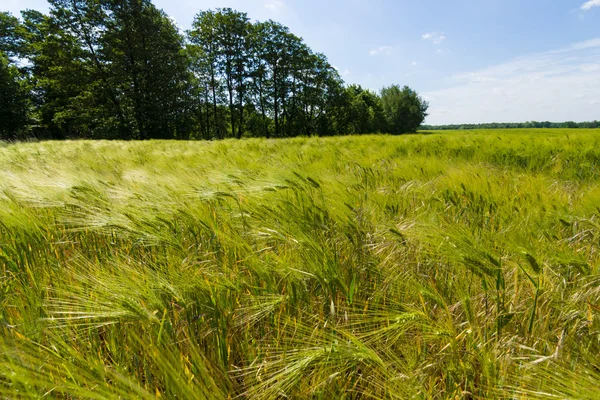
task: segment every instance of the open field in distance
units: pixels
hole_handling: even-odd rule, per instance
[[[442,134],[200,142],[150,141],[146,142],[88,141],[0,144],[0,394],[8,398],[198,398],[372,398],[376,399],[407,398],[597,398],[600,379],[600,130],[447,131]]]

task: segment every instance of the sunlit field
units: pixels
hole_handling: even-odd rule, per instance
[[[600,381],[600,130],[453,131],[436,134],[200,142],[147,141],[143,142],[82,141],[0,144],[0,395],[5,398],[177,399],[349,399],[598,398]]]

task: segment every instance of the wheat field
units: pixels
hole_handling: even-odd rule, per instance
[[[455,131],[438,134],[202,142],[149,141],[145,142],[78,141],[0,144],[0,395],[4,398],[115,399],[355,399],[598,398],[600,381],[600,130]]]

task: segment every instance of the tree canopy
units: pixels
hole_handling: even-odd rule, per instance
[[[22,47],[21,33],[20,30],[21,26],[18,19],[6,12],[0,12],[0,138],[14,138],[26,125],[28,121],[29,107],[27,88],[21,72],[18,67],[16,60]]]
[[[412,89],[395,85],[383,89],[380,94],[353,85],[347,86],[324,54],[314,52],[285,26],[275,21],[251,21],[247,14],[228,8],[199,11],[189,32],[182,32],[164,12],[156,8],[150,0],[49,0],[50,9],[48,15],[27,9],[19,18],[0,12],[0,71],[2,106],[1,139],[30,136],[55,139],[72,138],[139,139],[213,139],[251,137],[288,137],[302,135],[332,135],[386,132],[397,134],[415,131],[425,117],[427,106]]]
[[[0,54],[0,138],[14,138],[20,130],[26,125],[28,109],[27,95],[23,86],[18,77],[18,70],[10,64],[8,59],[4,54]]]
[[[427,115],[428,103],[420,98],[417,93],[407,86],[402,88],[398,85],[391,85],[393,86],[383,88],[381,92],[381,101],[389,132],[396,134],[411,132],[416,132],[423,122]]]

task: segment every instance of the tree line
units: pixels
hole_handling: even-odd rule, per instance
[[[212,139],[254,137],[288,137],[302,135],[339,135],[383,132],[397,134],[416,131],[426,116],[428,104],[407,86],[391,85],[377,93],[355,85],[346,85],[324,55],[313,51],[286,27],[274,21],[252,22],[245,13],[227,8],[198,12],[190,30],[181,32],[172,19],[148,0],[49,0],[50,10],[48,14],[32,10],[22,11],[20,19],[6,12],[0,13],[0,139],[31,137],[55,139],[78,138],[103,139]]]
[[[462,130],[485,129],[519,129],[542,128],[564,128],[575,129],[579,128],[586,129],[591,129],[600,128],[600,121],[582,122],[567,121],[567,122],[532,121],[521,123],[493,123],[471,124],[436,125],[422,125],[421,130]]]

